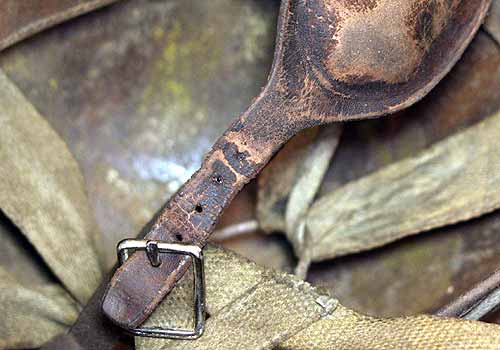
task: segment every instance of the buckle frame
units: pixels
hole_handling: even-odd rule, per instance
[[[147,240],[126,239],[119,242],[117,246],[117,253],[119,264],[122,265],[129,257],[129,250],[145,250],[148,257],[153,268],[157,267],[161,265],[160,253],[166,253],[190,256],[192,259],[194,270],[194,302],[195,324],[194,329],[174,329],[155,327],[142,327],[125,330],[137,336],[147,337],[192,340],[199,338],[204,333],[205,323],[205,291],[204,262],[202,249],[196,245],[184,243],[172,243],[163,241]]]

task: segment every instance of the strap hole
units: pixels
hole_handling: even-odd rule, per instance
[[[198,213],[202,213],[203,211],[203,207],[201,205],[197,205],[195,208],[195,211]]]
[[[175,236],[176,240],[181,242],[183,241],[183,237],[180,233],[176,233]]]
[[[223,179],[222,176],[218,175],[214,176],[215,183],[216,181],[218,184],[222,184],[223,183]]]

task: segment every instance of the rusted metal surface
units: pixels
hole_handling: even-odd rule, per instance
[[[113,3],[118,0],[46,0],[42,1],[36,0],[4,0],[0,2],[0,50],[1,50],[45,29],[72,18],[91,11],[97,8]]]
[[[124,0],[46,31],[3,52],[0,56],[0,66],[65,140],[81,166],[97,221],[105,239],[103,245],[107,254],[109,269],[114,263],[116,242],[135,235],[174,192],[194,173],[211,145],[224,130],[234,115],[240,113],[260,90],[272,62],[277,4],[268,1],[246,0],[187,0],[152,1],[148,0]]]
[[[372,117],[394,112],[410,105],[424,96],[446,74],[462,53],[480,24],[489,5],[489,1],[435,3],[444,17],[436,20],[426,6],[418,7],[414,1],[404,2],[412,9],[410,18],[404,17],[409,25],[396,27],[396,31],[412,31],[414,50],[407,51],[414,53],[418,44],[425,47],[414,61],[414,69],[405,67],[385,80],[381,76],[368,71],[353,77],[337,72],[326,58],[336,56],[347,43],[336,40],[327,43],[322,36],[327,32],[329,37],[342,34],[339,28],[356,33],[343,39],[354,41],[366,36],[366,31],[360,31],[352,22],[360,12],[366,14],[390,9],[392,1],[379,2],[371,8],[359,7],[349,11],[349,6],[341,6],[335,1],[302,2],[298,1],[284,1],[281,8],[274,64],[266,87],[246,112],[241,115],[215,144],[200,168],[166,205],[147,237],[151,239],[171,241],[188,241],[203,246],[221,214],[241,188],[260,171],[282,144],[303,128],[334,121]],[[170,257],[159,268],[151,269],[145,254],[137,253],[116,271],[103,302],[103,311],[116,323],[127,328],[139,326],[144,321],[187,269],[188,265],[181,257]],[[350,16],[342,17],[331,11],[336,4]],[[367,65],[362,61],[357,63],[362,73]],[[386,27],[382,20],[381,27]]]

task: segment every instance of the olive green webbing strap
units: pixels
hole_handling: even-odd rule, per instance
[[[39,262],[29,254],[13,254],[13,246],[4,246],[4,253],[12,256],[1,264],[0,305],[0,349],[15,348],[33,348],[61,332],[75,320],[79,304],[84,304],[97,285],[101,276],[97,243],[99,238],[85,194],[83,181],[77,165],[62,141],[5,75],[0,72],[0,87],[4,93],[0,98],[0,157],[4,166],[0,167],[0,209],[29,241],[57,279],[41,279],[35,267]],[[363,316],[345,308],[330,294],[288,274],[272,271],[258,266],[233,253],[210,245],[205,249],[206,263],[207,309],[210,315],[204,335],[195,341],[179,341],[159,339],[136,338],[137,348],[141,350],[170,349],[301,349],[500,349],[500,326],[478,322],[421,316],[391,319],[379,319]],[[192,324],[191,281],[185,277],[147,321],[149,325],[187,328]],[[25,271],[32,271],[33,278],[27,278]],[[20,271],[21,262],[30,267]],[[0,231],[4,243],[6,236]]]
[[[77,163],[64,142],[3,72],[0,70],[0,271],[0,349],[27,349],[36,347],[68,329],[75,321],[81,308],[89,299],[100,282],[102,275],[99,246],[101,241],[86,194],[84,182]]]
[[[410,317],[387,319],[380,319],[364,316],[340,305],[334,314],[318,322],[312,324],[307,331],[298,334],[285,342],[281,348],[286,349],[423,349],[500,349],[500,326],[476,321],[468,321],[457,319],[447,319],[424,315]]]
[[[326,291],[314,287],[288,274],[267,270],[232,253],[213,246],[205,248],[206,268],[207,307],[210,314],[204,336],[194,341],[185,341],[145,338],[136,338],[137,349],[253,349],[390,349],[500,349],[500,326],[476,321],[440,318],[426,315],[388,319],[380,319],[361,315],[341,305]],[[191,297],[190,282],[186,277],[165,300],[147,322],[147,326],[175,327],[189,327],[192,322],[191,310],[187,305]]]

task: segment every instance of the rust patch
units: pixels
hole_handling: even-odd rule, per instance
[[[345,7],[351,10],[359,12],[363,12],[367,11],[372,10],[379,4],[380,0],[344,0],[343,3]]]

